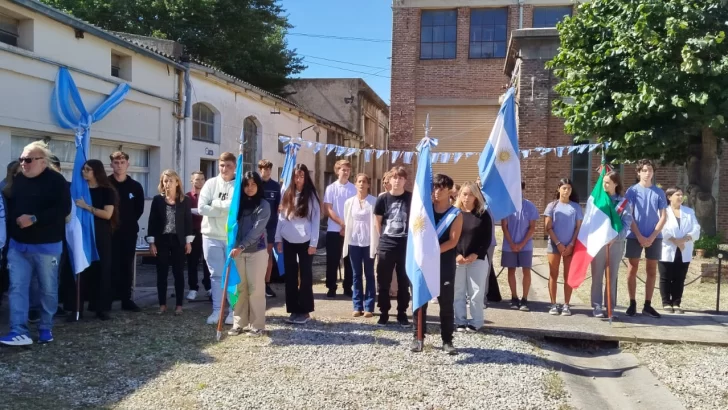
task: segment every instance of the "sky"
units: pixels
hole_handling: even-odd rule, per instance
[[[281,0],[280,2],[285,9],[290,23],[294,26],[287,37],[288,47],[296,50],[299,56],[304,57],[304,64],[309,67],[297,76],[303,78],[363,78],[387,104],[390,104],[390,68],[392,20],[391,0]],[[373,39],[385,41],[373,41],[347,40],[316,37],[326,36]]]

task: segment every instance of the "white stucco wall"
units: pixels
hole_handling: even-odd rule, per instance
[[[193,70],[191,77],[192,87],[192,104],[203,103],[212,108],[216,115],[216,126],[221,128],[215,131],[217,138],[216,143],[197,141],[192,139],[192,120],[187,133],[186,174],[199,169],[200,159],[216,160],[222,152],[228,151],[237,154],[239,150],[239,141],[244,119],[251,116],[255,119],[258,129],[258,147],[255,162],[263,158],[269,159],[274,165],[273,172],[275,178],[279,166],[283,166],[285,155],[278,152],[278,135],[284,135],[294,137],[303,129],[314,124],[309,120],[298,116],[283,108],[279,108],[280,114],[271,114],[273,107],[266,102],[262,102],[257,94],[250,92],[246,93],[234,85],[222,85],[219,81]],[[312,173],[312,177],[316,182],[324,171],[316,169],[315,156],[312,150],[303,147],[297,157],[299,163],[305,163]],[[314,141],[317,135],[311,129],[304,131],[303,138]],[[321,127],[318,141],[326,143],[326,127]],[[206,154],[206,150],[213,150],[211,155]],[[190,189],[188,180],[186,188]]]

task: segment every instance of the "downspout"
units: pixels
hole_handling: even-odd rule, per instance
[[[177,129],[174,147],[174,167],[178,174],[183,175],[183,170],[181,166],[183,155],[183,138],[184,134],[182,129],[184,126],[184,115],[183,111],[184,107],[184,86],[183,71],[179,69],[176,69],[178,87],[177,94],[177,100],[178,110],[175,116],[177,120]]]
[[[519,8],[519,29],[522,29],[523,27],[523,15],[524,7],[523,9],[524,0],[518,0]]]
[[[184,147],[185,169],[183,170],[187,175],[186,162],[188,154],[187,145],[187,141],[191,140],[191,136],[186,135],[191,128],[191,97],[192,89],[190,77],[190,65],[188,56],[184,56],[181,58],[184,68],[184,83],[185,87],[184,100],[184,128],[185,132],[183,133],[184,137]]]

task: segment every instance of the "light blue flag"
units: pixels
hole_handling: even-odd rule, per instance
[[[433,298],[439,296],[440,290],[440,249],[434,221],[434,213],[432,201],[432,171],[430,149],[438,144],[436,140],[426,137],[417,145],[417,150],[420,152],[410,209],[406,256],[406,271],[413,288],[413,311],[417,309]]]
[[[99,256],[95,245],[94,216],[89,212],[75,207],[75,200],[82,198],[88,204],[92,203],[88,184],[82,175],[82,168],[88,158],[90,143],[90,128],[92,124],[101,120],[123,101],[129,90],[129,84],[118,85],[112,92],[92,113],[88,113],[77,87],[68,70],[62,66],[59,71],[52,97],[51,111],[59,127],[76,130],[75,141],[76,151],[70,191],[72,200],[71,221],[66,224],[66,239],[71,258],[72,267],[75,274],[79,274],[89,266],[91,262],[99,260]]]
[[[227,291],[231,307],[234,306],[238,298],[237,288],[241,280],[235,264],[234,259],[229,256],[235,246],[238,230],[238,219],[240,199],[243,188],[242,184],[243,176],[243,154],[241,148],[240,153],[237,159],[233,192],[226,225],[227,240],[226,257],[224,272],[227,272],[228,266],[230,268]],[[224,280],[222,285],[224,288]],[[243,137],[241,132],[241,139]]]
[[[282,171],[282,177],[281,196],[286,191],[292,180],[293,172],[297,159],[297,154],[300,148],[300,144],[296,143],[291,143],[285,146],[286,154]],[[276,260],[280,276],[283,276],[285,273],[283,259],[283,254],[278,252],[277,246],[273,246],[273,255]]]
[[[511,87],[506,93],[488,141],[483,150],[478,163],[479,174],[483,185],[482,190],[494,220],[501,220],[521,209],[522,201],[521,176],[515,106],[515,88]]]

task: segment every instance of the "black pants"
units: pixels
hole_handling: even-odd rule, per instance
[[[114,300],[121,300],[123,302],[131,301],[133,281],[133,271],[135,260],[137,234],[133,232],[132,233],[116,231],[113,236],[112,265]]]
[[[185,244],[181,242],[176,234],[166,234],[156,238],[155,245],[157,249],[156,265],[157,271],[157,281],[158,299],[160,306],[167,306],[167,292],[169,268],[171,263],[175,292],[176,306],[182,306],[184,297],[184,266],[185,254],[184,250]]]
[[[107,229],[97,229],[101,225],[97,223],[97,228],[95,233],[96,245],[99,256],[99,261],[94,261],[87,270],[81,273],[82,277],[82,287],[88,290],[89,309],[98,313],[110,311],[113,297],[112,280],[112,237],[111,232]],[[82,307],[79,312],[83,311]]]
[[[441,337],[443,343],[452,343],[454,328],[454,290],[455,266],[442,268],[441,266],[440,287],[440,295],[438,298],[438,302],[440,309]],[[427,334],[427,328],[426,323],[428,303],[425,303],[421,308],[414,311],[413,314],[415,337],[417,337],[417,331],[419,326],[418,319],[419,310],[422,309],[423,321],[423,335]]]
[[[396,250],[384,251],[378,252],[378,261],[376,270],[377,274],[377,282],[379,286],[378,304],[380,311],[383,315],[388,315],[391,305],[389,293],[393,274],[396,269],[398,287],[397,298],[397,307],[398,315],[406,315],[410,297],[409,292],[409,280],[406,274],[406,249],[397,249]]]
[[[198,274],[198,268],[201,258],[202,262],[204,275],[202,281],[203,286],[205,290],[209,291],[211,288],[210,273],[206,262],[204,258],[202,246],[202,237],[201,233],[196,233],[193,241],[191,245],[191,252],[187,256],[188,283],[189,289],[197,291],[199,290]]]
[[[682,258],[682,252],[677,248],[674,262],[665,262],[659,261],[658,268],[660,274],[659,283],[660,292],[663,305],[680,306],[684,288],[684,284],[689,265],[689,263],[683,263]]]
[[[326,239],[327,264],[326,269],[326,287],[330,290],[337,290],[337,285],[338,271],[343,252],[344,237],[338,232],[326,232]],[[343,288],[345,293],[351,293],[353,284],[353,276],[351,264],[349,258],[344,258],[344,273]]]
[[[283,253],[285,274],[286,308],[288,313],[303,314],[307,314],[314,311],[312,267],[313,256],[308,254],[309,242],[301,243],[290,243],[283,239]],[[299,269],[300,271],[300,287],[299,284]]]

